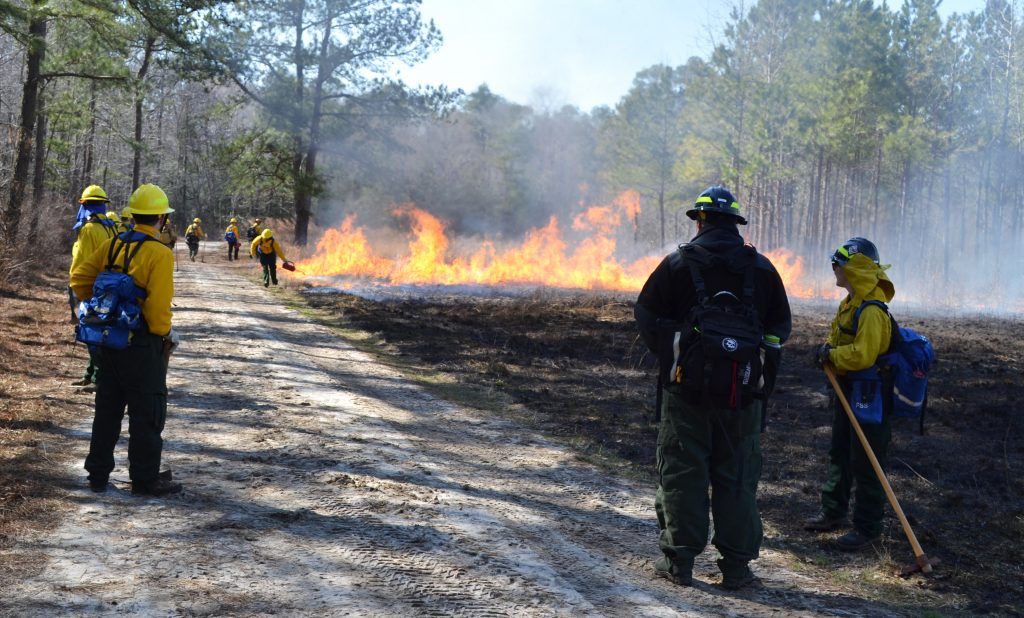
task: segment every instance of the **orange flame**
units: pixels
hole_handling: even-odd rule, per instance
[[[300,263],[300,270],[307,275],[338,276],[367,276],[398,284],[472,284],[487,285],[522,284],[587,289],[638,290],[661,258],[647,257],[626,265],[617,259],[615,233],[621,226],[623,217],[634,217],[638,211],[639,197],[632,191],[619,197],[611,206],[595,206],[580,214],[574,222],[574,229],[593,233],[572,246],[564,239],[557,219],[552,217],[546,226],[530,230],[520,246],[500,249],[491,241],[485,241],[467,256],[450,256],[450,244],[443,223],[432,215],[409,204],[401,205],[393,210],[394,215],[410,219],[412,236],[408,244],[409,256],[391,261],[375,253],[363,230],[354,226],[354,216],[347,217],[338,229],[328,230],[320,240],[313,257]]]
[[[344,274],[382,278],[387,278],[391,268],[390,262],[373,254],[363,230],[358,228],[353,228],[355,215],[348,215],[339,228],[327,230],[318,242],[314,256],[301,262],[303,273],[320,274]]]
[[[518,246],[499,248],[493,241],[485,240],[465,256],[452,255],[451,244],[441,220],[411,204],[398,205],[391,213],[410,221],[411,233],[406,258],[389,259],[377,254],[371,246],[363,229],[356,227],[354,215],[348,216],[338,228],[327,230],[318,242],[314,256],[301,262],[298,266],[304,275],[370,277],[394,284],[493,285],[521,284],[568,288],[638,291],[664,256],[646,256],[626,264],[616,257],[617,244],[615,236],[625,221],[632,223],[639,213],[640,200],[637,192],[625,192],[610,205],[593,206],[574,218],[572,230],[591,234],[572,244],[564,238],[557,219],[552,216],[544,227],[530,230]],[[784,248],[766,254],[776,266],[791,296],[812,297],[814,289],[800,283],[803,273],[803,259]]]
[[[783,281],[788,296],[792,298],[812,298],[816,296],[814,288],[801,282],[804,276],[804,261],[802,256],[798,256],[788,249],[780,248],[763,253],[772,262]]]

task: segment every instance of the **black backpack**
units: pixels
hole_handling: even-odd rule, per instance
[[[730,264],[701,246],[690,244],[679,247],[679,256],[689,269],[697,295],[697,302],[682,322],[659,321],[661,349],[662,384],[679,391],[694,403],[737,409],[746,406],[755,398],[764,398],[762,341],[764,333],[754,300],[756,251],[748,245],[741,264]],[[708,293],[701,271],[703,267],[742,269],[744,276],[741,298],[727,289]]]

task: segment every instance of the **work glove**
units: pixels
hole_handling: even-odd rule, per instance
[[[815,351],[814,360],[815,364],[818,368],[822,368],[830,359],[829,354],[833,347],[827,343],[818,347]]]

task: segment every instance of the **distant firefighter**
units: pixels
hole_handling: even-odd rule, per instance
[[[161,226],[159,232],[159,241],[173,251],[175,247],[177,237],[174,231],[172,222],[169,216],[167,217]]]
[[[230,261],[238,259],[238,255],[240,243],[240,232],[237,226],[237,219],[233,217],[230,220],[229,224],[225,229],[224,239],[227,243],[228,255],[228,260]]]
[[[205,239],[206,235],[201,226],[201,219],[196,217],[190,225],[186,228],[185,235],[186,241],[189,251],[189,257],[191,261],[195,261],[195,258],[199,251],[200,245],[200,241]]]
[[[262,225],[262,218],[255,218],[253,223],[247,230],[247,238],[250,242],[250,243],[260,235],[264,229]],[[254,258],[250,254],[250,259]]]
[[[131,207],[126,207],[122,209],[120,216],[121,226],[120,224],[119,232],[130,231],[134,228],[134,220],[129,208]]]

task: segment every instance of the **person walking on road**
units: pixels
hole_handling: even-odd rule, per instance
[[[847,291],[831,323],[827,341],[815,350],[815,362],[819,367],[828,362],[833,366],[839,383],[848,401],[854,402],[853,389],[857,372],[875,367],[880,357],[888,352],[892,334],[892,321],[886,309],[866,301],[890,302],[895,294],[894,285],[885,273],[889,265],[881,265],[878,249],[870,240],[854,236],[837,249],[830,260],[837,285]],[[805,522],[804,529],[820,532],[836,530],[849,526],[847,515],[852,492],[854,500],[852,529],[836,540],[839,550],[854,551],[872,545],[881,535],[886,494],[860,441],[837,397],[833,396],[833,413],[830,451],[825,483],[821,490],[821,513]],[[862,430],[881,467],[885,468],[891,435],[890,412],[892,383],[886,372],[871,371],[869,385],[878,391],[872,395],[879,405],[877,415],[863,414],[861,406],[854,406]]]
[[[277,258],[280,257],[282,261],[287,261],[280,243],[276,242],[271,229],[264,229],[259,236],[254,239],[250,246],[250,257],[258,256],[263,270],[263,283],[266,288],[272,283],[277,286]]]
[[[200,241],[205,239],[206,236],[201,226],[201,219],[196,217],[190,225],[186,228],[185,233],[186,242],[189,250],[189,259],[194,262],[195,258],[198,254],[200,246]]]
[[[253,223],[247,230],[247,238],[251,243],[259,236],[260,236],[263,230],[262,219],[257,217],[255,218]],[[250,255],[250,260],[255,256]]]
[[[237,219],[233,217],[230,220],[229,224],[226,228],[224,238],[227,243],[228,253],[228,260],[230,261],[238,259],[238,255],[240,243],[240,233],[237,224]]]
[[[69,279],[68,296],[73,318],[77,314],[79,300],[70,285],[70,277],[76,267],[93,254],[102,243],[115,235],[117,231],[117,223],[106,216],[109,200],[104,190],[98,185],[90,185],[83,190],[79,201],[80,205],[73,230],[77,231],[75,243],[72,248],[72,257],[69,269]],[[94,392],[99,370],[99,357],[90,350],[90,359],[82,379],[72,384],[83,387],[86,392]]]
[[[143,184],[130,196],[129,205],[136,224],[135,230],[107,240],[87,259],[78,265],[71,274],[71,284],[79,298],[88,298],[98,274],[112,264],[118,266],[118,255],[123,255],[122,267],[145,292],[141,300],[142,326],[132,332],[128,347],[124,349],[98,347],[104,369],[98,381],[90,447],[85,463],[90,487],[95,492],[105,491],[115,464],[113,455],[126,409],[129,417],[128,460],[132,494],[161,496],[181,491],[181,485],[161,476],[162,437],[167,411],[166,373],[168,360],[177,338],[172,329],[171,301],[173,296],[173,255],[169,248],[156,241],[165,216],[172,212],[166,195],[157,185]]]
[[[789,336],[792,328],[790,308],[783,283],[772,263],[743,240],[736,225],[747,223],[734,196],[722,186],[714,186],[701,193],[687,215],[696,222],[697,236],[664,259],[654,270],[640,292],[634,313],[645,344],[659,356],[660,422],[656,454],[658,476],[655,503],[662,556],[654,564],[656,574],[680,585],[691,585],[694,559],[707,546],[709,526],[709,484],[714,527],[712,542],[721,555],[722,586],[733,591],[756,581],[748,563],[758,557],[763,533],[755,496],[762,466],[760,443],[764,406],[774,384],[782,344]],[[713,340],[725,323],[727,335]]]

